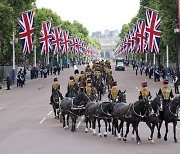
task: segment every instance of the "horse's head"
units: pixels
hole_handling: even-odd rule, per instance
[[[124,92],[120,92],[118,98],[118,102],[126,102],[126,93],[125,95],[126,91],[126,89]]]
[[[78,100],[84,104],[87,104],[90,100],[86,93],[82,92],[78,95]]]
[[[172,106],[173,106],[177,107],[175,108],[180,107],[180,96],[176,97],[171,101]]]
[[[161,95],[156,94],[156,97],[153,99],[152,104],[153,110],[156,112],[158,112],[158,110],[161,111],[163,111],[163,99]]]

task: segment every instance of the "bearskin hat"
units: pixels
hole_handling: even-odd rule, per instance
[[[79,74],[79,71],[76,69],[74,72],[74,74]]]
[[[168,80],[164,79],[163,82],[163,84],[168,84]]]
[[[56,78],[54,78],[54,82],[57,82],[59,80]]]
[[[74,77],[72,76],[70,76],[70,80],[74,80]]]
[[[143,82],[141,83],[142,87],[147,87],[147,82]]]
[[[112,86],[117,86],[117,82],[115,81],[113,81]]]

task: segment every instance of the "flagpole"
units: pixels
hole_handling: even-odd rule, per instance
[[[47,59],[47,63],[49,66],[49,53],[48,51]]]
[[[154,67],[156,63],[155,64],[156,58],[156,56],[154,52],[153,55],[153,61]]]
[[[15,77],[16,79],[15,75],[16,77],[15,66],[15,39],[14,28],[13,30],[13,38],[12,42],[13,48],[13,70],[12,74],[13,78],[13,84],[15,84]]]
[[[36,67],[36,46],[34,46],[34,67]]]
[[[67,54],[67,69],[69,67],[68,64],[68,51]]]
[[[147,51],[145,54],[145,61],[147,65]]]
[[[167,68],[169,68],[169,56],[168,45],[166,47],[167,61]]]
[[[57,57],[57,62],[58,64],[59,60],[58,52],[56,56],[57,56],[56,59]]]

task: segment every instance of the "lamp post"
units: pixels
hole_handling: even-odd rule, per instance
[[[13,30],[13,38],[11,42],[10,43],[12,44],[13,48],[13,68],[12,77],[14,85],[15,83],[15,74],[16,76],[15,71],[15,44],[19,43],[18,42],[18,38],[15,38],[15,35]]]
[[[178,54],[179,56],[178,51],[178,42],[179,30],[176,26],[174,30],[175,36],[175,46],[176,50],[175,48],[176,62],[176,69],[178,73],[179,71],[179,59]]]

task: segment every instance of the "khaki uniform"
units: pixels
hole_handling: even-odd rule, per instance
[[[52,88],[52,92],[58,90],[60,90],[60,84],[56,82],[54,84],[53,82]]]
[[[112,89],[110,91],[110,99],[113,99],[111,100],[117,99],[119,93],[119,89],[116,87],[112,87]]]
[[[169,100],[170,96],[170,91],[167,87],[164,87],[160,90],[162,91],[163,99],[165,100]]]
[[[86,94],[89,95],[91,94],[92,87],[87,85],[85,88]]]
[[[140,93],[139,99],[147,99],[150,95],[151,97],[150,91],[144,88],[144,89],[141,90]]]
[[[79,78],[80,78],[78,74],[75,74],[74,77],[75,83],[78,83],[79,82]]]

